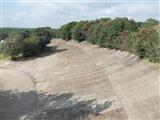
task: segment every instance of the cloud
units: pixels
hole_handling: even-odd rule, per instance
[[[4,26],[9,27],[7,26],[14,27],[33,27],[44,26],[59,27],[62,25],[71,21],[74,21],[95,19],[103,17],[109,17],[113,18],[118,17],[127,17],[132,18],[139,21],[143,21],[150,17],[157,18],[158,18],[158,5],[154,3],[124,3],[84,3],[77,3],[73,2],[67,3],[68,2],[56,3],[52,2],[38,3],[20,1],[13,5],[8,5],[4,8],[5,10],[5,14],[3,18],[4,24]]]
[[[121,17],[123,16],[125,17],[129,17],[139,21],[143,21],[150,17],[157,18],[158,18],[158,11],[159,7],[158,4],[152,3],[148,4],[148,3],[143,4],[137,3],[131,3],[133,4],[129,3],[131,4],[119,4],[115,6],[109,7],[111,8],[106,8],[102,9],[101,13],[102,13],[103,16]]]

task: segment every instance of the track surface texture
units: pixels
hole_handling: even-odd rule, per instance
[[[1,79],[0,86],[1,84],[0,109],[0,120],[159,120],[159,66],[148,62],[144,60],[139,60],[137,57],[130,53],[106,49],[84,42],[78,43],[74,41],[68,41],[68,42],[58,39],[53,39],[49,45],[47,51],[40,56],[31,58],[26,60],[17,61],[13,62],[9,61],[1,61]]]

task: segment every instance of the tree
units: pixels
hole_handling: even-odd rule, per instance
[[[130,31],[134,31],[134,32],[138,30],[138,28],[140,25],[139,24],[141,23],[136,23],[135,21],[131,19],[132,20],[125,19],[124,21],[125,25],[124,29]]]
[[[85,36],[83,34],[81,28],[82,30],[82,27],[85,23],[86,22],[82,21],[78,23],[73,27],[72,32],[72,38],[79,42],[81,42],[85,40]]]
[[[23,51],[22,49],[23,53],[23,56],[26,57],[27,57],[39,54],[40,53],[39,38],[40,37],[38,37],[34,35],[30,37],[25,39],[23,45]]]
[[[47,27],[43,28],[39,28],[34,31],[22,30],[22,32],[21,33],[18,29],[18,33],[16,30],[15,34],[9,34],[9,38],[8,36],[3,43],[0,43],[0,53],[5,54],[7,56],[11,56],[12,59],[15,59],[21,57],[27,57],[39,54],[40,52],[44,51],[44,50],[46,46],[50,41],[52,37],[52,32],[51,28]],[[6,29],[7,31],[9,30],[7,29]],[[12,31],[11,33],[13,33]]]
[[[160,22],[154,19],[149,19],[144,22],[136,22],[132,19],[130,20],[127,18],[116,18],[112,20],[109,18],[101,18],[103,19],[99,19],[92,21],[81,21],[79,22],[75,25],[74,26],[71,31],[72,35],[72,38],[79,42],[86,40],[91,43],[99,45],[100,47],[104,47],[114,49],[118,49],[127,51],[132,52],[136,54],[141,58],[147,58],[151,60],[152,61],[160,61],[160,40],[157,29],[153,28]],[[62,26],[63,29],[66,29],[66,31],[69,31],[66,26]],[[69,36],[69,32],[63,33],[65,36]]]
[[[98,23],[93,31],[93,35],[92,33],[93,38],[92,38],[95,44],[100,45],[100,47],[106,47],[106,41],[107,43],[106,39],[107,40],[106,38],[108,35],[110,28],[112,25],[111,21],[109,22],[110,21],[105,22],[101,21],[102,22]]]
[[[60,37],[65,40],[69,40],[72,39],[72,35],[71,31],[72,29],[76,24],[76,22],[71,22],[67,24],[62,26],[60,29]]]
[[[96,23],[95,22],[91,22],[93,23],[88,29],[88,33],[86,38],[86,42],[87,41],[90,43],[95,44],[93,38],[94,33],[93,35],[93,33],[96,26]]]
[[[8,33],[3,31],[0,33],[0,41],[2,40],[6,40],[4,39],[8,37]]]
[[[58,29],[52,29],[52,38],[56,38],[59,37],[58,34]]]
[[[159,21],[151,18],[147,19],[141,26],[142,27],[146,27],[155,26],[159,24]]]
[[[81,32],[81,36],[84,36],[82,37],[83,39],[81,41],[87,40],[87,38],[90,34],[91,31],[90,30],[91,26],[95,25],[94,24],[94,22],[92,22],[86,21],[82,26],[80,30]]]
[[[50,43],[50,41],[52,38],[52,29],[49,27],[40,27],[42,28],[37,28],[35,31],[36,34],[39,38],[39,42],[40,46],[42,49],[46,47],[46,45]]]
[[[136,52],[139,57],[140,55],[140,58],[149,58],[151,61],[160,62],[160,39],[159,34],[156,30],[156,29],[151,26],[148,28],[141,28],[139,32],[137,33]]]
[[[21,33],[22,40],[23,39],[25,39],[29,37],[30,35],[30,31],[28,30],[23,30]]]
[[[154,25],[158,25],[159,21],[151,18],[148,19],[144,22],[147,23]]]
[[[5,48],[3,53],[9,56],[11,56],[12,59],[14,59],[22,55],[23,44],[23,40],[21,36],[20,35],[16,35],[16,36],[13,37],[15,38],[10,38],[10,37],[6,39],[4,46]]]

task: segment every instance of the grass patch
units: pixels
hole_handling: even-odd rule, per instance
[[[0,54],[0,60],[11,60],[11,57],[9,56],[5,56],[7,55]]]

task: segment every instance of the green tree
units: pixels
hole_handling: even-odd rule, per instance
[[[65,40],[69,40],[72,39],[72,35],[71,31],[72,29],[76,24],[76,22],[71,22],[67,24],[62,26],[60,29],[60,37]]]
[[[78,23],[73,27],[72,32],[72,38],[79,42],[81,42],[85,40],[85,37],[82,32],[82,27],[85,23],[86,22],[82,21]]]
[[[40,38],[34,35],[30,37],[25,39],[23,45],[23,56],[26,57],[27,57],[39,54],[40,52],[39,39]]]
[[[23,40],[21,36],[19,35],[17,35],[12,38],[10,38],[10,37],[6,39],[4,46],[5,48],[3,53],[6,55],[11,56],[12,59],[16,59],[16,58],[21,56],[22,54],[23,44]]]
[[[8,37],[8,33],[7,32],[3,32],[3,30],[0,34],[0,40],[6,40],[4,39]]]
[[[136,52],[139,57],[140,55],[140,58],[149,58],[151,61],[160,62],[160,39],[159,34],[156,30],[155,28],[151,27],[147,28],[141,28],[139,32],[137,33],[137,37]]]
[[[52,29],[49,27],[40,27],[42,28],[37,28],[35,31],[36,34],[39,38],[39,42],[40,46],[42,49],[46,47],[47,44],[49,44],[52,38]]]
[[[147,19],[144,23],[142,23],[141,27],[146,27],[155,26],[159,24],[159,21],[151,18]]]
[[[86,41],[88,41],[90,43],[95,44],[94,41],[93,36],[94,34],[93,33],[97,23],[93,22],[93,23],[88,29],[87,38],[86,36]]]
[[[23,30],[21,33],[22,40],[23,39],[25,39],[29,37],[30,35],[30,31],[28,30]]]
[[[58,29],[52,29],[52,38],[56,38],[59,37],[58,34]]]

